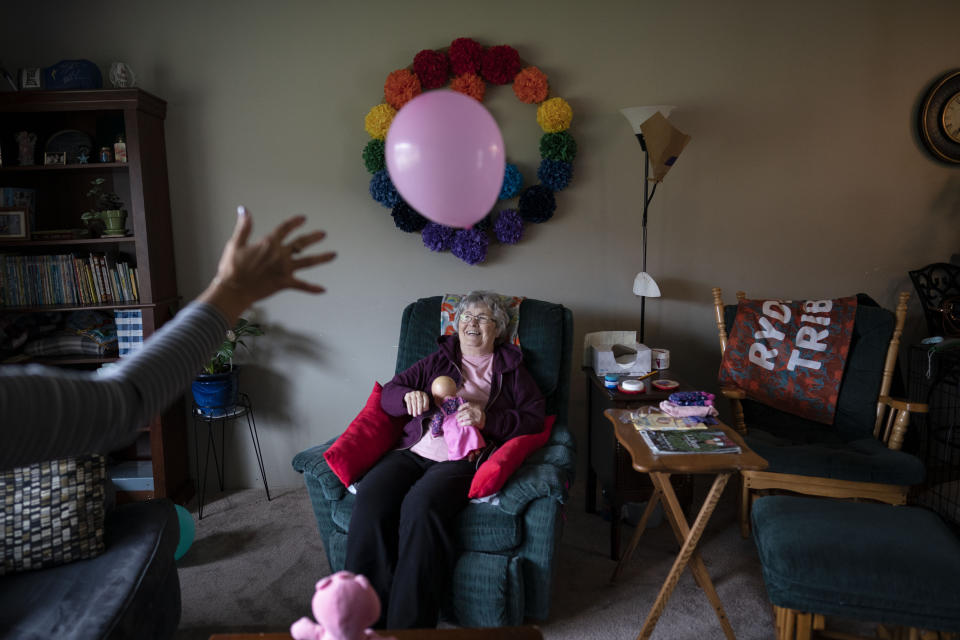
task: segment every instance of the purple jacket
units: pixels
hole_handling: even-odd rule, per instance
[[[486,421],[481,433],[486,441],[497,446],[516,436],[543,431],[546,402],[533,378],[522,364],[522,354],[519,348],[511,344],[503,344],[495,348],[490,395],[485,411]],[[429,392],[433,379],[441,375],[451,376],[460,386],[463,376],[460,368],[461,354],[458,336],[442,336],[438,339],[439,349],[397,375],[383,387],[381,401],[382,410],[393,416],[407,415],[403,396],[414,389]],[[423,435],[429,417],[428,413],[412,419],[405,425],[398,448],[412,447]]]

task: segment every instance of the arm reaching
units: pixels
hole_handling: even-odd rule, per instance
[[[0,449],[0,470],[44,460],[119,448],[135,438],[139,429],[180,395],[220,343],[241,312],[251,304],[281,290],[291,288],[315,294],[324,292],[324,288],[295,278],[296,271],[332,260],[336,255],[330,252],[298,258],[294,255],[325,237],[321,230],[303,234],[284,245],[285,237],[306,220],[301,216],[289,219],[252,246],[247,243],[252,227],[251,215],[241,206],[237,225],[223,252],[216,277],[198,299],[147,340],[142,349],[102,375],[37,365],[0,366],[0,422],[3,445]]]

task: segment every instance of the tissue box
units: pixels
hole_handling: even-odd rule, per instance
[[[632,342],[633,343],[601,344],[590,345],[591,365],[597,375],[605,375],[609,373],[624,375],[639,375],[648,373],[652,370],[651,363],[651,350],[643,344]]]

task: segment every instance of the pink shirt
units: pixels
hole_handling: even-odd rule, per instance
[[[479,356],[472,356],[462,355],[461,362],[463,377],[462,385],[456,395],[467,401],[486,407],[489,397],[492,381],[492,375],[493,353]],[[427,459],[438,461],[445,461],[449,459],[446,443],[443,436],[433,437],[428,428],[423,436],[410,450]]]

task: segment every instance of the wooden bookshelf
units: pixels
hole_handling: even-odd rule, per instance
[[[99,253],[119,254],[137,268],[138,299],[94,304],[37,304],[1,306],[0,312],[40,313],[53,311],[141,309],[145,339],[172,317],[179,305],[173,256],[173,242],[164,133],[166,102],[140,89],[76,91],[26,91],[0,93],[0,189],[31,189],[35,195],[35,214],[28,224],[31,232],[82,228],[80,216],[92,206],[86,194],[93,179],[105,178],[104,189],[117,193],[127,209],[127,237],[10,240],[0,238],[0,254],[36,256]],[[194,490],[189,475],[184,401],[180,401],[144,428],[143,442],[113,455],[120,460],[142,458],[148,450],[153,476],[153,490],[119,495],[120,500],[138,500],[167,496],[180,503],[190,499]],[[67,165],[43,165],[45,144],[57,133],[76,130],[88,135],[92,143],[87,164],[69,161]],[[116,358],[80,356],[23,360],[60,366],[92,368]],[[37,135],[33,165],[19,166],[16,133],[24,130]],[[100,147],[112,148],[117,135],[124,135],[128,162],[97,162]],[[4,287],[24,286],[6,276]]]

